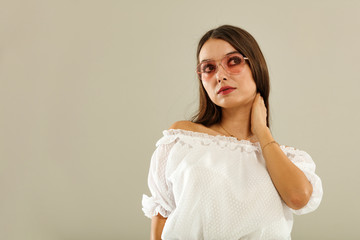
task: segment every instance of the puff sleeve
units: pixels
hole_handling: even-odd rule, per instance
[[[322,199],[323,193],[322,183],[320,178],[315,172],[316,166],[310,155],[304,151],[296,149],[289,147],[281,146],[281,148],[290,160],[301,170],[302,170],[305,175],[311,184],[312,184],[313,190],[312,194],[307,204],[303,208],[296,210],[290,208],[293,213],[297,215],[301,215],[304,214],[309,213],[317,209]]]
[[[142,200],[142,209],[145,215],[150,218],[160,213],[164,217],[168,217],[172,211],[175,207],[174,197],[173,196],[171,184],[167,181],[166,176],[166,169],[169,153],[175,142],[165,136],[159,140],[156,145],[157,147],[152,156],[149,170],[148,179],[148,186],[151,193],[151,197],[144,194]]]

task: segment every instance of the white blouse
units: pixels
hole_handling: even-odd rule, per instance
[[[221,135],[213,136],[208,134],[177,129],[163,130],[163,137],[156,143],[157,147],[151,158],[148,180],[151,197],[143,195],[142,204],[145,215],[150,218],[158,213],[167,218],[162,234],[162,239],[198,240],[203,239],[225,240],[252,239],[291,239],[291,233],[293,222],[293,213],[300,215],[314,211],[320,204],[323,193],[321,180],[315,173],[315,164],[309,154],[304,151],[281,145],[280,147],[286,155],[298,168],[302,170],[313,186],[313,192],[309,201],[306,206],[298,210],[291,209],[281,199],[267,171],[260,144]]]

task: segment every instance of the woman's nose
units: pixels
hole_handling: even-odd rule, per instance
[[[227,73],[224,68],[220,63],[218,66],[218,68],[216,74],[216,78],[219,83],[223,80],[227,80]]]

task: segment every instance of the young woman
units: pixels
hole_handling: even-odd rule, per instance
[[[151,239],[182,239],[186,240],[213,239],[291,239],[291,231],[293,223],[293,214],[304,214],[315,210],[320,204],[323,192],[320,178],[315,173],[315,165],[311,157],[304,151],[278,144],[273,138],[269,128],[269,77],[265,60],[255,39],[245,30],[229,25],[225,25],[209,31],[200,39],[197,52],[200,99],[199,110],[191,121],[180,121],[175,123],[167,130],[163,131],[163,137],[156,143],[157,147],[151,159],[148,182],[152,197],[143,196],[142,204],[145,215],[152,219],[151,228]]]

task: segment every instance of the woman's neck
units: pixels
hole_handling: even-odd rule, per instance
[[[249,107],[245,107],[233,109],[222,109],[222,117],[220,123],[216,127],[224,132],[225,129],[225,133],[231,134],[239,139],[246,139],[250,137],[252,133],[251,132],[251,106],[247,106]]]

